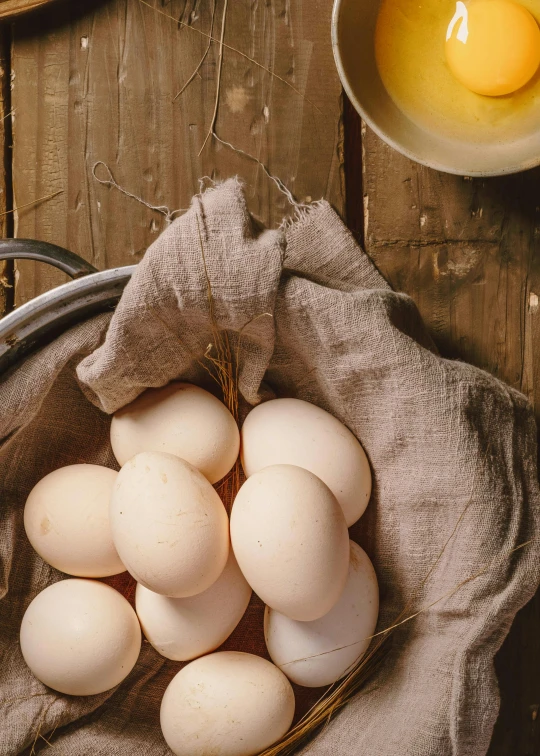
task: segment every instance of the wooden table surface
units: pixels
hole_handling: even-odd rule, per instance
[[[337,208],[392,286],[413,296],[443,355],[477,364],[522,391],[540,408],[540,299],[540,170],[500,179],[474,180],[446,175],[418,166],[390,149],[365,127],[343,97],[333,62],[330,41],[331,0],[207,0],[80,0],[51,6],[0,27],[0,154],[4,160],[0,180],[0,231],[6,236],[37,238],[66,246],[101,269],[136,262],[164,227],[164,215],[94,180],[93,169],[98,160],[107,164],[119,185],[153,205],[185,209],[204,177],[218,179],[237,174],[245,180],[251,210],[268,225],[277,226],[291,206],[266,172],[278,177],[300,202],[326,197]],[[497,660],[503,703],[489,756],[532,756],[540,753],[540,601],[538,597],[520,612]],[[5,312],[67,279],[59,272],[37,263],[6,264],[0,283],[0,304]],[[220,79],[216,134],[243,154],[211,137],[200,151],[212,121]],[[219,51],[225,17],[224,47]]]

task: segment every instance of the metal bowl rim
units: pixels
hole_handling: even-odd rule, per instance
[[[30,300],[0,319],[0,339],[4,339],[44,311],[55,305],[60,305],[64,302],[72,299],[76,296],[83,296],[95,289],[100,289],[102,286],[132,274],[137,265],[133,265],[109,269],[81,277],[56,287]]]

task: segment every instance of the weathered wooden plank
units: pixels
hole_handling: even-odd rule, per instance
[[[9,27],[0,26],[0,236],[4,238],[12,235],[13,227],[13,219],[9,211],[11,207],[11,106],[10,77],[10,58],[11,36]],[[12,309],[14,297],[14,267],[12,262],[0,263],[0,317]]]
[[[148,0],[112,0],[82,4],[85,12],[68,3],[53,14],[22,18],[15,23],[13,54],[15,124],[13,176],[17,207],[60,191],[57,196],[18,212],[17,235],[38,238],[68,247],[101,268],[137,261],[164,226],[165,217],[98,183],[91,176],[95,162],[106,161],[122,186],[153,204],[185,209],[204,175],[217,180],[236,174],[245,179],[251,209],[267,224],[276,225],[291,207],[258,163],[211,139],[198,155],[212,121],[218,69],[219,44],[213,44],[204,63],[188,88],[175,100],[206,50],[208,40],[194,29],[209,33],[214,0]],[[217,128],[220,137],[257,159],[286,184],[300,201],[326,196],[342,211],[343,197],[339,145],[340,141],[341,91],[333,63],[329,36],[330,0],[274,0],[267,2],[228,2],[224,42],[259,62],[260,66],[228,48],[224,50]],[[65,279],[61,275],[42,266],[20,263],[16,302],[25,301]],[[213,36],[220,38],[224,0],[216,0]]]
[[[363,207],[365,248],[393,288],[411,294],[443,355],[474,363],[527,394],[540,417],[540,365],[537,358],[540,344],[540,170],[491,180],[470,180],[438,173],[415,164],[392,151],[368,129],[364,131],[363,179],[354,186],[348,181],[348,202],[358,214]],[[540,752],[540,728],[537,721],[540,702],[540,632],[540,595],[519,614],[496,660],[502,695],[502,706],[489,756],[531,756]]]
[[[537,199],[540,186],[540,170],[499,179],[473,180],[441,174],[414,164],[392,151],[371,133],[367,132],[364,183],[366,214],[366,248],[381,270],[394,285],[414,297],[443,352],[479,365],[525,393],[540,410],[540,385],[534,383],[533,347],[540,313],[536,299],[540,294],[540,209]],[[400,201],[390,204],[384,197],[395,197],[401,187]]]

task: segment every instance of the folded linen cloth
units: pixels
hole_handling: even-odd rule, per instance
[[[163,659],[146,643],[133,673],[114,691],[84,699],[55,694],[33,678],[23,662],[18,644],[18,629],[26,606],[41,589],[62,576],[32,552],[21,525],[25,497],[39,478],[61,465],[83,461],[115,466],[108,440],[109,415],[150,386],[160,386],[178,378],[214,389],[201,363],[212,337],[208,292],[210,281],[217,324],[233,338],[241,331],[239,389],[245,405],[252,405],[269,395],[296,396],[329,410],[354,432],[367,452],[373,473],[373,494],[367,512],[351,532],[372,557],[381,585],[380,629],[389,626],[412,597],[412,610],[440,601],[396,631],[391,652],[368,685],[304,751],[312,756],[484,756],[500,704],[493,660],[519,608],[533,596],[540,581],[540,516],[536,461],[536,429],[532,410],[523,396],[481,370],[439,356],[410,297],[392,291],[329,205],[321,201],[281,230],[268,231],[249,215],[240,183],[231,180],[194,198],[191,209],[160,236],[140,263],[113,316],[101,315],[71,329],[0,380],[0,526],[0,755],[13,756],[31,745],[38,732],[50,740],[50,756],[161,756],[169,753],[159,730],[159,705],[165,686],[181,665]],[[264,653],[260,604],[255,600],[226,647]],[[121,590],[130,584],[121,576],[112,582]],[[480,572],[479,576],[452,592],[459,584]]]

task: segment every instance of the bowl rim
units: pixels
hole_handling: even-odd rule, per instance
[[[339,26],[341,7],[347,0],[334,0],[331,23],[331,39],[334,59],[342,86],[355,109],[368,126],[388,145],[401,154],[413,161],[427,167],[446,173],[463,177],[482,178],[511,175],[535,168],[540,165],[540,153],[535,157],[516,165],[512,165],[502,169],[496,169],[492,171],[484,171],[474,170],[464,173],[460,170],[436,161],[426,159],[406,147],[387,134],[366,112],[358,100],[346,74],[341,54],[339,40]]]

